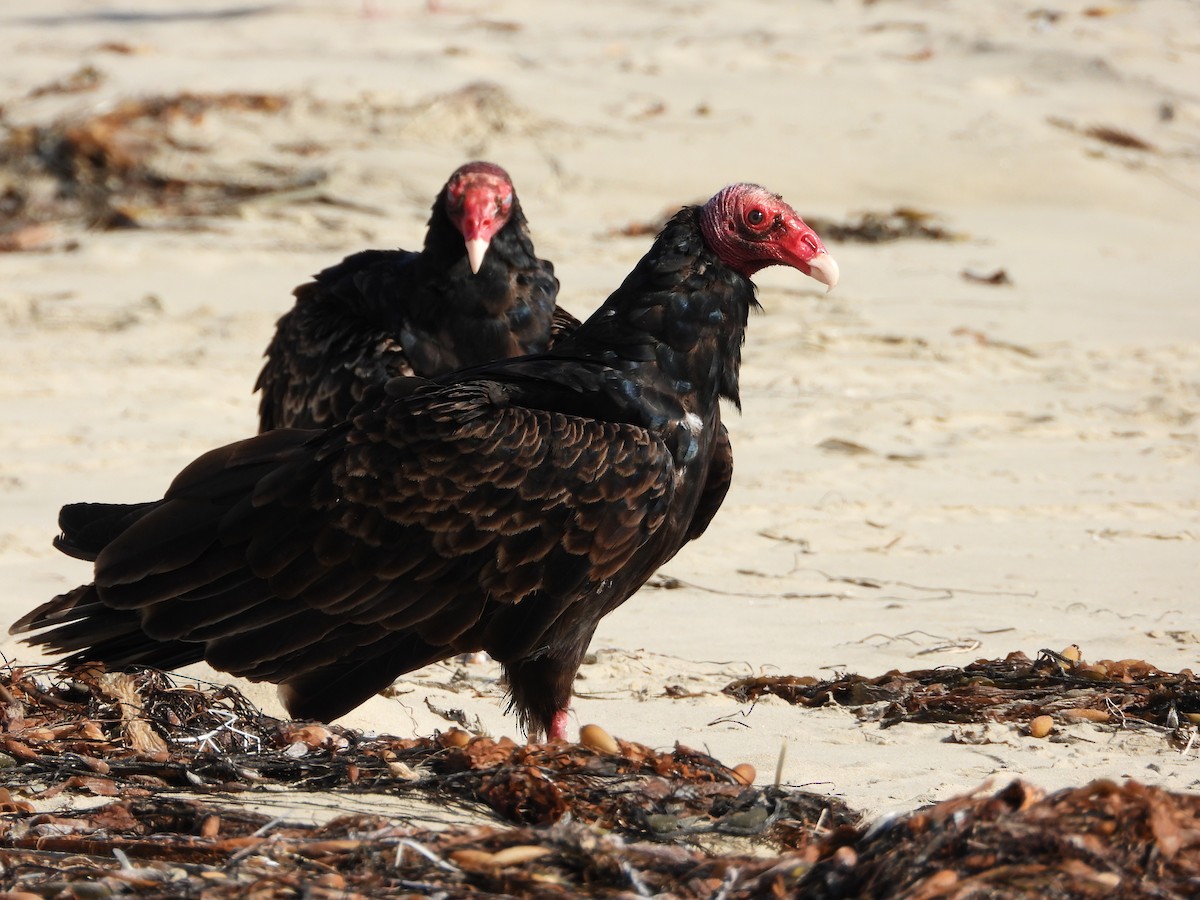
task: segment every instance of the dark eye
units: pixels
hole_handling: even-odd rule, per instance
[[[762,224],[766,217],[762,209],[754,208],[747,213],[746,219],[749,224],[753,226],[757,226]]]

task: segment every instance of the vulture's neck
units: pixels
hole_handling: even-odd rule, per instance
[[[639,372],[667,384],[687,405],[704,411],[713,408],[721,396],[740,406],[738,379],[742,346],[750,308],[757,305],[754,286],[749,279],[722,263],[703,241],[699,225],[699,208],[687,207],[673,217],[626,280],[580,328],[576,336],[580,346],[593,348],[607,362],[626,371]]]
[[[523,215],[515,201],[509,220],[492,239],[479,271],[475,274],[470,271],[463,237],[445,211],[443,195],[438,197],[430,217],[422,253],[422,264],[431,271],[452,279],[452,286],[436,297],[437,307],[425,312],[439,320],[450,318],[455,310],[470,315],[500,316],[509,308],[513,288],[511,268],[532,267],[536,262],[532,243],[528,238]]]

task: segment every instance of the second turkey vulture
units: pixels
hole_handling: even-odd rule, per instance
[[[260,391],[260,432],[282,427],[324,428],[340,424],[368,386],[398,375],[435,376],[465,367],[545,350],[554,330],[570,329],[579,323],[554,305],[559,285],[550,262],[538,258],[510,178],[501,167],[485,162],[470,162],[454,171],[434,202],[422,251],[368,250],[350,256],[295,290],[295,306],[280,318],[254,389]]]
[[[549,351],[428,380],[400,377],[370,391],[345,424],[326,431],[277,430],[209,452],[184,469],[161,499],[138,510],[94,504],[66,507],[75,534],[61,537],[76,555],[95,558],[95,581],[51,600],[15,623],[13,632],[49,629],[26,639],[70,660],[172,668],[204,659],[218,669],[254,680],[275,681],[290,715],[330,720],[351,710],[404,673],[457,653],[485,650],[502,664],[516,713],[530,734],[563,739],[573,679],[599,620],[629,598],[658,567],[704,530],[723,497],[728,459],[713,460],[721,438],[719,397],[738,403],[741,348],[750,309],[758,305],[750,275],[770,264],[788,265],[833,286],[838,270],[817,236],[781,198],[756,185],[737,184],[674,216],[624,282],[586,322]]]

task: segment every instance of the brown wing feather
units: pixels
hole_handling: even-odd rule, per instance
[[[518,636],[522,647],[538,646],[537,622],[547,626],[592,586],[614,576],[663,523],[674,489],[675,465],[662,440],[644,428],[510,405],[500,385],[474,381],[450,388],[416,389],[409,398],[318,439],[307,432],[273,432],[205,454],[178,476],[162,504],[115,539],[96,560],[97,593],[106,607],[138,611],[144,632],[171,642],[203,642],[205,657],[226,671],[251,678],[299,683],[308,671],[340,662],[351,667],[385,653],[392,676],[461,650],[486,649],[499,658],[513,658],[512,630],[487,628],[499,609],[529,606],[521,618],[536,629]],[[172,535],[170,557],[161,555],[162,534]]]

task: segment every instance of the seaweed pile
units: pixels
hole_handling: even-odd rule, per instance
[[[1089,664],[1074,646],[1061,653],[1043,649],[1034,661],[1021,652],[1010,653],[1003,660],[979,660],[963,668],[947,667],[903,673],[895,670],[873,678],[853,674],[824,680],[809,676],[776,676],[741,679],[726,686],[723,692],[745,703],[770,694],[797,705],[819,707],[831,703],[862,710],[864,716],[879,720],[883,728],[903,722],[963,724],[976,724],[993,721],[1028,725],[1045,715],[1060,724],[1082,721],[1117,728],[1139,728],[1155,731],[1177,745],[1189,748],[1197,742],[1196,726],[1200,721],[1200,679],[1188,669],[1178,673],[1164,672],[1143,660],[1102,660]]]
[[[960,797],[867,827],[853,811],[834,799],[779,786],[753,786],[745,773],[681,745],[663,753],[586,727],[581,744],[522,745],[453,729],[427,738],[371,736],[333,726],[278,720],[260,713],[233,688],[177,683],[160,671],[106,672],[98,667],[38,667],[0,671],[0,714],[4,787],[0,789],[0,886],[15,896],[266,897],[532,896],[812,897],[1192,897],[1200,887],[1200,798],[1140,785],[1101,781],[1049,795],[1018,781],[997,792]],[[409,816],[342,815],[320,824],[293,822],[253,809],[254,796],[281,789],[334,799],[368,791],[468,809],[486,816],[480,823],[435,829]],[[952,694],[968,681],[1008,681],[1067,677],[1071,660],[1046,654],[1033,664],[1015,654],[1004,660],[941,672],[943,694]],[[896,674],[826,686],[826,695],[880,703],[880,688],[904,678]],[[1117,685],[1170,677],[1116,664],[1106,672]],[[909,702],[923,689],[938,694],[929,673],[909,673]],[[792,686],[818,700],[817,684]]]
[[[234,167],[212,158],[211,139],[199,139],[208,118],[276,115],[287,109],[288,99],[274,94],[231,93],[215,94],[188,93],[121,100],[107,110],[86,115],[66,114],[46,124],[6,125],[0,144],[0,245],[0,249],[29,250],[48,240],[47,226],[74,223],[97,229],[132,228],[197,217],[235,214],[249,198],[315,187],[328,177],[322,169],[301,170],[268,162]]]
[[[958,797],[880,825],[829,853],[802,878],[800,895],[815,900],[879,897],[932,898],[1096,898],[1193,898],[1200,889],[1200,797],[1173,793],[1130,781],[1122,785],[1101,779],[1083,787],[1062,790],[1048,796],[1020,780],[989,796]],[[829,840],[819,849],[829,852]]]
[[[530,851],[490,857],[514,846],[559,847],[560,863],[581,878],[599,865],[628,887],[628,872],[650,884],[711,861],[702,849],[667,849],[673,842],[745,841],[747,855],[757,847],[795,851],[831,828],[849,827],[858,817],[834,799],[789,789],[748,785],[745,774],[681,745],[666,753],[603,735],[591,744],[519,744],[453,729],[430,738],[371,736],[333,726],[283,721],[261,714],[233,688],[176,684],[162,671],[107,672],[99,667],[10,669],[0,678],[5,820],[0,827],[0,849],[8,850],[3,886],[13,889],[64,877],[63,855],[79,858],[78,879],[126,879],[120,890],[162,889],[162,876],[173,882],[242,861],[226,885],[231,892],[245,888],[250,857],[311,861],[295,878],[311,879],[314,859],[347,859],[349,841],[368,896],[388,896],[379,865],[400,883],[393,858],[401,847],[434,840],[426,855],[415,849],[413,860],[447,859],[456,880],[477,869],[485,881]],[[268,817],[215,806],[213,799],[284,786],[290,791],[392,794],[489,813],[495,825],[438,834],[375,817],[345,817],[322,827],[271,823]],[[100,808],[60,814],[38,810],[63,793],[116,799]],[[130,875],[133,858],[151,860],[171,871],[170,876]],[[658,874],[628,869],[637,854]],[[219,888],[212,873],[198,875],[208,892]],[[605,854],[618,854],[625,862],[600,863]]]

